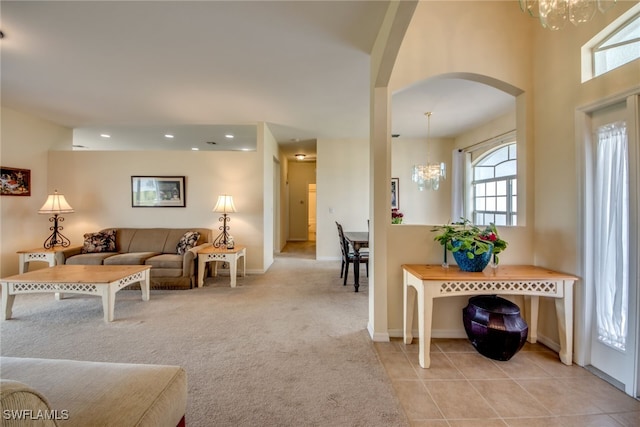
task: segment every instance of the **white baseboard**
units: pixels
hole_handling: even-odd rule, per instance
[[[316,257],[316,260],[321,261],[340,261],[341,259],[341,257]]]
[[[229,277],[230,275],[230,270],[227,268],[218,268],[217,273],[218,276]],[[265,271],[260,269],[247,269],[246,272],[247,275],[260,275],[265,273]],[[238,270],[238,275],[237,277],[241,277],[239,274],[240,274],[240,270]]]
[[[442,329],[436,329],[432,331],[432,338],[446,338],[465,339],[468,338],[464,329],[454,329],[450,330]],[[538,335],[537,342],[544,345],[550,349],[558,353],[560,352],[560,344],[554,341],[548,337],[543,335]],[[404,338],[403,330],[399,329],[392,329],[388,331],[388,336],[392,338]],[[414,338],[418,338],[419,334],[417,329],[412,331],[412,335]]]
[[[436,329],[432,331],[432,338],[467,338],[466,332],[462,329],[454,329],[450,330],[442,329]],[[404,338],[403,330],[397,329],[389,330],[389,336],[395,338]],[[412,336],[416,338],[419,336],[418,330],[412,330]]]
[[[371,338],[374,342],[389,342],[390,340],[389,334],[381,332],[377,333],[374,332],[371,323],[368,323],[367,328],[368,331]]]
[[[547,337],[543,335],[538,335],[537,340],[540,343],[544,345],[554,351],[558,353],[560,352],[560,344],[555,342],[548,337]]]

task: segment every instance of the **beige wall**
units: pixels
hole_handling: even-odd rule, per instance
[[[578,266],[579,240],[578,220],[581,214],[581,207],[578,203],[575,114],[576,108],[640,87],[640,61],[635,61],[585,84],[580,83],[580,48],[599,31],[637,2],[620,2],[605,15],[598,14],[591,23],[575,27],[569,25],[560,32],[545,31],[537,21],[520,12],[515,2],[432,2],[420,2],[401,49],[393,74],[391,87],[394,91],[429,77],[450,73],[473,73],[496,79],[522,91],[516,100],[518,141],[525,144],[523,149],[519,145],[519,175],[524,173],[526,186],[518,193],[525,196],[526,225],[499,230],[510,246],[501,257],[501,262],[507,264],[530,263],[576,274]],[[414,262],[439,263],[442,258],[442,248],[433,242],[427,227],[415,226],[390,227],[389,234],[389,250],[388,301],[389,332],[392,336],[401,334],[402,309],[400,264]],[[457,300],[437,301],[434,310],[434,336],[464,336],[459,314],[467,298]],[[552,301],[543,301],[541,305],[539,339],[552,347],[558,347],[557,325]],[[581,299],[580,282],[578,282],[576,304],[579,318]],[[456,145],[466,145],[483,136],[470,136],[470,140],[456,141]],[[582,345],[578,336],[575,349],[580,353]]]
[[[522,94],[516,108],[520,116],[517,120],[521,128],[519,138],[526,144],[532,135],[526,125],[533,119],[526,107],[532,90],[531,49],[530,30],[532,23],[526,15],[520,12],[516,2],[455,2],[429,1],[419,3],[401,47],[391,79],[390,90],[394,92],[417,82],[443,75],[462,77],[471,75],[474,79],[487,82],[514,95]],[[407,225],[388,228],[389,248],[387,255],[388,271],[387,279],[388,317],[388,329],[391,336],[402,336],[402,283],[401,264],[406,263],[442,263],[443,248],[434,241],[429,225]],[[434,336],[465,336],[460,313],[466,303],[467,297],[436,300],[434,310]],[[510,246],[501,256],[501,264],[533,263],[534,259],[531,242],[533,224],[530,220],[526,226],[501,230],[501,236],[509,242]],[[469,145],[487,138],[479,134],[465,139],[464,144]],[[530,184],[522,193],[529,200],[533,200],[533,190]],[[451,160],[451,149],[447,158]],[[522,155],[527,158],[526,150]]]
[[[451,221],[451,176],[453,140],[449,139],[440,139],[434,138],[429,141],[430,163],[436,163],[445,162],[448,176],[440,185],[440,189],[436,191],[425,190],[420,192],[416,184],[411,179],[412,167],[416,164],[424,164],[427,159],[427,144],[425,139],[400,138],[392,140],[392,157],[391,176],[399,178],[399,207],[404,216],[402,224],[442,224]]]
[[[220,232],[220,214],[211,212],[219,194],[231,194],[238,212],[230,214],[230,232],[237,244],[247,245],[247,265],[249,270],[262,271],[264,267],[262,254],[263,236],[262,218],[263,214],[261,182],[255,179],[255,171],[262,168],[258,152],[198,152],[188,151],[166,152],[158,151],[128,152],[52,151],[49,155],[48,185],[64,192],[75,213],[67,216],[65,223],[66,234],[74,244],[81,244],[85,233],[108,227],[202,227],[212,229],[216,237]],[[135,208],[131,206],[131,177],[136,175],[165,176],[184,175],[186,180],[186,208]],[[246,185],[254,181],[258,185]]]
[[[273,263],[274,259],[274,241],[276,230],[277,212],[276,205],[280,201],[276,200],[278,193],[275,188],[279,185],[277,174],[278,170],[276,162],[280,162],[278,144],[265,122],[260,122],[257,127],[257,153],[262,165],[261,169],[252,171],[254,174],[254,181],[241,181],[248,190],[253,195],[253,183],[260,183],[255,177],[262,179],[262,190],[261,194],[257,196],[253,203],[260,201],[262,208],[262,230],[254,232],[252,238],[259,246],[262,252],[262,261],[261,265],[262,271],[266,271]],[[260,240],[257,236],[261,236],[261,242]]]
[[[366,231],[369,214],[369,166],[368,159],[369,153],[368,140],[326,140],[322,139],[317,142],[317,231],[316,254],[317,259],[331,260],[341,258],[335,221],[341,222],[345,230],[356,231]]]
[[[48,216],[36,214],[46,200],[48,192],[56,189],[47,182],[48,150],[53,149],[71,148],[72,138],[72,130],[47,121],[35,118],[7,108],[2,107],[1,115],[0,163],[4,166],[31,170],[31,196],[0,196],[0,278],[18,273],[18,259],[17,250],[39,247],[50,234]],[[72,213],[68,221],[72,221]]]
[[[534,78],[536,83],[534,92],[535,140],[534,150],[535,178],[535,263],[580,276],[578,255],[580,251],[578,225],[582,210],[578,197],[578,161],[576,140],[578,135],[575,123],[576,108],[604,100],[617,94],[633,89],[640,92],[640,59],[584,83],[580,82],[581,72],[580,48],[605,27],[637,2],[621,1],[604,15],[597,14],[592,22],[576,27],[568,26],[559,33],[537,30],[535,37],[535,51]],[[584,302],[583,283],[579,281],[576,287],[576,318],[580,320]],[[555,319],[552,303],[546,301],[541,307],[541,314],[546,313],[551,321]],[[584,345],[580,338],[581,322],[576,322],[576,350],[580,353]],[[547,328],[542,332],[555,341],[558,337],[555,328]]]

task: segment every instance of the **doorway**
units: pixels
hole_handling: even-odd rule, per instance
[[[315,242],[316,240],[316,183],[312,184],[308,184],[308,240]]]
[[[638,349],[638,305],[640,276],[638,268],[640,261],[638,242],[640,235],[640,223],[638,219],[638,203],[640,199],[640,163],[638,147],[638,132],[640,96],[636,94],[619,99],[616,103],[597,106],[585,113],[585,122],[589,135],[585,135],[585,164],[583,174],[583,189],[584,207],[582,263],[585,298],[584,334],[585,344],[585,367],[633,397],[639,396],[638,367],[640,360]]]

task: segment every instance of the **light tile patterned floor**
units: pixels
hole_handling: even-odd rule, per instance
[[[525,347],[509,361],[503,362],[491,360],[479,354],[466,339],[432,339],[431,368],[423,369],[419,367],[417,339],[410,345],[404,345],[399,338],[387,343],[374,344],[412,426],[419,427],[492,427],[496,426],[559,427],[579,427],[640,426],[640,401],[632,398],[577,365],[567,366],[560,362],[556,353],[541,345],[526,343]]]

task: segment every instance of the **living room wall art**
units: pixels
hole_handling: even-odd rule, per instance
[[[185,176],[131,176],[132,207],[186,207]]]
[[[0,166],[0,176],[1,188],[0,195],[5,196],[31,196],[31,173],[29,169],[22,169]]]

